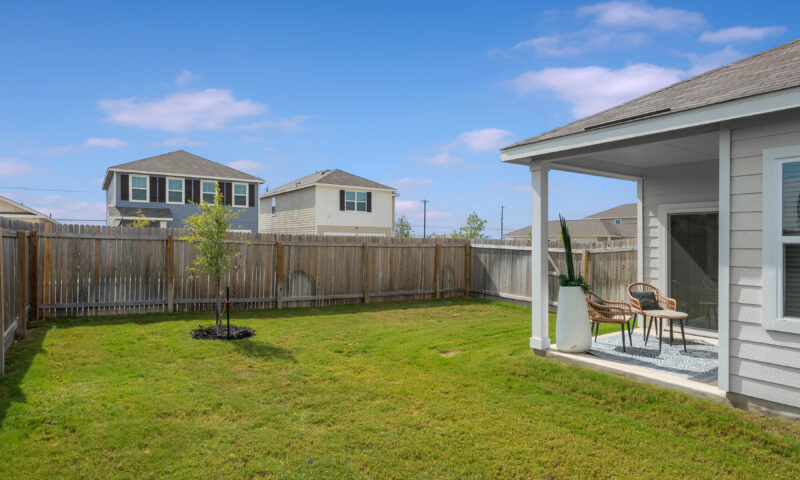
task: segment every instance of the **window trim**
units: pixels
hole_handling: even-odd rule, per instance
[[[367,211],[367,190],[350,190],[344,189],[345,195],[345,205],[344,212],[364,213],[371,213]],[[354,205],[354,210],[347,210],[347,203],[351,201]],[[347,200],[347,193],[354,193],[354,200]],[[358,201],[358,193],[363,193],[365,197],[363,201]],[[364,210],[358,210],[358,204],[361,203],[364,205]]]
[[[166,203],[171,204],[185,204],[185,181],[183,178],[173,177],[166,177]],[[171,190],[169,185],[170,180],[177,180],[181,182],[181,187],[180,191],[181,195],[181,200],[176,202],[170,201],[170,192],[174,192],[178,190]]]
[[[206,184],[210,184],[215,185],[214,196],[216,196],[216,185],[218,185],[218,182],[210,180],[201,180],[200,189],[200,202],[202,203],[204,202],[210,204],[214,202],[205,202],[205,195],[211,193],[206,193],[204,190],[204,185]]]
[[[244,183],[232,183],[231,198],[231,206],[238,208],[248,208],[249,203],[249,199],[248,184]],[[240,185],[245,187],[245,193],[237,196],[244,196],[244,205],[236,205],[236,186]]]
[[[148,175],[129,174],[129,201],[139,203],[149,203],[150,195],[150,176]],[[145,200],[138,200],[134,199],[133,194],[134,187],[133,186],[133,181],[134,177],[140,177],[145,178]],[[141,188],[137,188],[137,190],[141,190]]]
[[[800,162],[800,145],[786,147],[764,149],[762,153],[762,259],[763,297],[762,305],[763,327],[769,330],[800,334],[800,318],[783,316],[784,297],[783,292],[784,273],[783,262],[783,252],[785,244],[800,244],[800,237],[796,237],[786,242],[782,227],[782,201],[783,187],[782,168],[785,163]]]
[[[277,212],[277,208],[276,197],[274,196],[269,198],[271,198],[271,215],[275,216]]]

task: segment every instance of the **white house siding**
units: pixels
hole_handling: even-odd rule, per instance
[[[709,161],[665,167],[652,168],[646,171],[643,183],[643,239],[644,281],[665,289],[666,280],[660,266],[660,259],[664,252],[659,243],[659,205],[718,201],[718,160]]]
[[[762,289],[762,155],[763,149],[800,145],[800,120],[785,117],[779,120],[755,122],[751,125],[731,129],[731,180],[730,298],[730,391],[800,408],[800,335],[768,330],[762,326],[762,306],[764,301]]]
[[[315,217],[315,186],[276,195],[276,214],[272,216],[271,197],[260,198],[260,211],[259,232],[267,233],[312,234],[316,234]]]
[[[368,233],[388,236],[392,234],[394,203],[393,192],[355,187],[344,187],[317,185],[316,219],[318,227],[318,233],[322,234],[363,233]],[[341,189],[356,191],[372,191],[372,212],[344,211],[339,211],[339,193]]]

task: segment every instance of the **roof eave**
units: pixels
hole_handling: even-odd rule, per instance
[[[263,184],[266,180],[254,176],[250,179],[227,177],[190,174],[177,173],[173,172],[155,171],[138,171],[129,169],[114,167],[107,168],[107,177],[106,181],[108,181],[108,174],[111,172],[122,172],[134,174],[149,175],[158,175],[179,177],[186,178],[193,178],[215,180],[223,180],[235,182],[243,182]]]
[[[796,108],[800,107],[800,86],[787,89],[747,97],[693,109],[675,112],[612,126],[544,140],[527,144],[506,147],[500,151],[501,162],[528,165],[538,157],[567,155],[576,149],[589,148],[609,143],[697,127]]]

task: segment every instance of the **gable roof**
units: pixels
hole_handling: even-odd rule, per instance
[[[102,189],[107,189],[111,178],[111,172],[115,171],[130,172],[138,172],[151,174],[168,175],[187,177],[206,178],[218,180],[236,180],[263,183],[262,179],[230,167],[190,153],[183,150],[177,151],[117,165],[108,168]]]
[[[0,196],[0,216],[19,218],[17,219],[26,218],[40,218],[45,219],[55,224],[59,224],[59,223],[43,213],[3,196]]]
[[[598,113],[594,114],[571,123],[521,141],[504,148],[505,150],[542,141],[571,135],[608,126],[632,122],[641,119],[668,115],[678,112],[800,86],[800,39],[798,39],[674,84]]]
[[[625,204],[585,217],[585,219],[605,219],[628,218],[637,218],[637,203],[630,203],[629,204]]]
[[[352,187],[378,189],[396,191],[393,188],[368,179],[337,169],[331,170],[323,170],[306,176],[261,194],[260,197],[270,196],[277,194],[308,187],[319,184]]]

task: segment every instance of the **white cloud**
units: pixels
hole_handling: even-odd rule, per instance
[[[745,41],[757,41],[767,37],[781,36],[786,30],[784,26],[753,27],[743,26],[736,26],[716,31],[707,31],[702,33],[699,40],[703,42],[714,43],[727,43]]]
[[[516,192],[520,192],[524,193],[533,191],[532,190],[532,186],[529,184],[525,184],[521,185],[517,185],[512,188]]]
[[[430,185],[434,183],[432,179],[422,178],[418,178],[404,177],[396,180],[386,181],[380,182],[400,189],[405,188],[412,188],[421,186],[426,185]]]
[[[273,146],[266,146],[262,148],[262,151],[267,152],[272,152],[277,150],[277,147]]]
[[[628,28],[648,28],[660,31],[670,31],[696,28],[705,25],[706,21],[701,13],[668,7],[655,7],[643,2],[610,1],[577,8],[578,15],[592,17],[596,24],[607,27]]]
[[[78,147],[75,145],[65,145],[61,146],[43,150],[43,154],[60,154],[69,152],[74,150]]]
[[[436,155],[419,159],[421,161],[425,163],[442,166],[452,167],[461,162],[462,162],[462,159],[449,154],[450,153],[443,152]]]
[[[244,143],[259,143],[264,141],[265,139],[261,137],[246,136],[242,136],[241,138]]]
[[[199,91],[173,94],[158,100],[137,102],[135,98],[119,99],[115,100],[101,99],[98,103],[98,108],[107,115],[105,121],[109,123],[148,129],[155,129],[173,132],[183,132],[197,130],[212,130],[222,128],[230,121],[236,118],[261,114],[267,110],[266,106],[249,100],[237,100],[228,89],[207,89]]]
[[[511,131],[495,128],[488,128],[484,129],[475,129],[461,134],[454,140],[442,149],[447,150],[463,147],[471,151],[479,152],[499,149],[506,146],[512,133]]]
[[[291,117],[281,119],[256,122],[248,124],[240,125],[236,128],[243,130],[258,130],[268,128],[275,128],[288,133],[293,133],[307,128],[303,125],[309,117],[305,115],[296,115]]]
[[[184,137],[178,137],[176,138],[168,138],[158,142],[153,142],[152,145],[159,146],[169,147],[184,146],[202,146],[208,143],[204,141],[197,141]]]
[[[729,46],[721,50],[704,55],[692,53],[684,54],[691,61],[691,68],[686,72],[690,75],[696,75],[733,62],[744,57],[745,55]]]
[[[548,56],[565,56],[578,55],[584,51],[584,45],[571,44],[573,45],[566,44],[562,38],[558,36],[542,36],[522,41],[513,46],[511,50],[535,50],[539,55]]]
[[[597,66],[573,68],[549,68],[539,71],[526,71],[511,81],[511,85],[522,95],[541,91],[553,91],[558,97],[572,104],[573,114],[578,117],[586,116],[603,110],[676,82],[683,78],[684,71],[648,64],[634,64],[615,70]]]
[[[244,171],[251,170],[258,170],[264,167],[263,165],[257,162],[250,160],[239,160],[228,163],[227,166],[235,169]]]
[[[19,159],[6,157],[0,157],[0,177],[16,177],[36,174],[39,169],[28,163]]]
[[[120,140],[116,138],[104,138],[90,137],[84,142],[84,146],[89,148],[94,147],[99,147],[115,149],[124,147],[128,145],[127,142]]]
[[[540,56],[575,56],[591,50],[620,46],[633,47],[640,45],[648,39],[647,34],[640,32],[621,33],[608,31],[599,31],[595,27],[568,34],[537,37],[519,42],[512,47],[511,51],[532,51]]]
[[[395,204],[396,214],[399,215],[405,215],[410,218],[415,219],[422,219],[424,215],[424,210],[423,203],[419,201],[397,200]],[[427,219],[445,219],[454,217],[451,213],[439,210],[429,204],[427,208]]]
[[[198,78],[198,76],[194,74],[190,71],[185,69],[181,73],[176,76],[175,80],[175,84],[179,86],[184,86],[190,83]]]
[[[98,222],[102,222],[105,218],[106,212],[106,207],[105,202],[71,201],[60,196],[46,196],[37,198],[30,199],[30,206],[35,209],[56,219],[70,219],[73,221],[85,221],[89,220]]]

